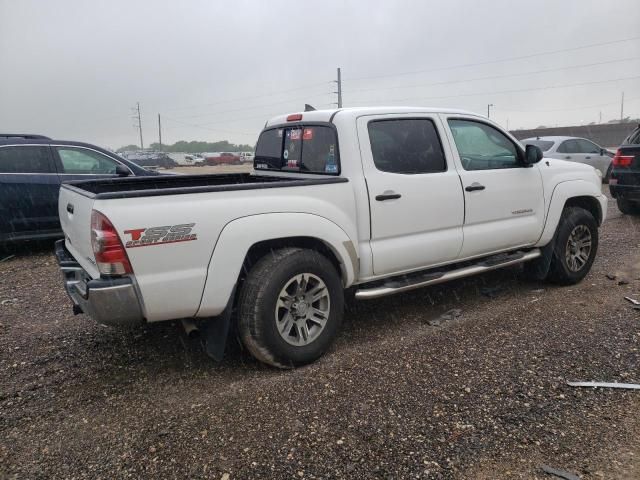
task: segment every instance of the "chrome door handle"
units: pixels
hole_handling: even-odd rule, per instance
[[[591,157],[590,156],[586,156],[585,159],[591,159]]]
[[[565,159],[571,159],[571,156],[566,156]]]

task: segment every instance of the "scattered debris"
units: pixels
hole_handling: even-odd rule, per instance
[[[504,287],[500,285],[492,287],[484,287],[480,288],[480,293],[485,296],[490,298],[494,298],[498,296],[503,290],[504,292]]]
[[[610,280],[616,280],[617,276],[614,274],[606,274],[606,278]]]
[[[566,381],[567,385],[574,387],[591,387],[610,388],[625,389],[640,390],[640,384],[623,383],[613,382],[584,382],[576,381],[578,382]]]
[[[462,309],[452,309],[445,312],[439,317],[435,319],[427,320],[427,324],[431,326],[439,326],[443,323],[447,321],[454,320],[462,315]]]
[[[620,280],[619,282],[618,280],[618,285],[620,285],[620,286],[629,284],[630,283],[626,280]]]
[[[12,299],[7,299],[0,301],[0,305],[4,306],[5,305],[10,305],[18,301],[17,297]]]
[[[625,296],[624,299],[628,301],[634,305],[639,306],[640,306],[640,301],[637,300],[627,296]]]
[[[10,259],[15,257],[15,255],[10,255],[0,260],[0,263],[4,262]]]
[[[545,465],[541,465],[541,469],[546,473],[567,480],[580,480],[580,477],[572,473]]]

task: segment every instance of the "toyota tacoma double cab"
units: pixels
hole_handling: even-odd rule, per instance
[[[202,329],[208,354],[220,360],[231,324],[244,345],[259,360],[284,369],[315,361],[328,349],[340,328],[346,290],[357,299],[372,299],[524,262],[527,274],[562,284],[578,283],[590,271],[598,246],[598,227],[605,219],[607,203],[594,167],[544,157],[537,146],[523,147],[513,136],[486,118],[465,111],[402,107],[368,107],[295,113],[270,119],[258,139],[252,173],[96,180],[66,183],[59,194],[59,213],[66,238],[55,245],[57,258],[76,313],[85,312],[102,324],[127,325],[173,320]]]

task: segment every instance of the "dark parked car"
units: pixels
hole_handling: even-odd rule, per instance
[[[623,142],[623,143],[618,149],[612,161],[612,171],[609,186],[611,195],[616,199],[618,207],[622,213],[640,215],[640,124]]]
[[[126,159],[142,167],[149,168],[159,168],[172,169],[179,165],[167,155],[163,153],[151,152],[134,152],[126,155]]]
[[[58,215],[58,196],[60,185],[64,181],[134,175],[139,176],[158,175],[157,173],[148,171],[108,151],[96,146],[84,143],[71,141],[57,141],[40,135],[10,134],[0,134],[0,243],[17,240],[53,238],[62,236]]]

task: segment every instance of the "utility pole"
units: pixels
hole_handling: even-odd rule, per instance
[[[160,150],[162,150],[162,143],[161,124],[161,117],[159,113],[158,116],[158,132],[159,138]]]
[[[141,120],[141,116],[140,105],[138,101],[136,105],[137,106],[133,109],[134,111],[134,120],[138,119],[137,120],[137,124],[133,125],[139,130],[140,144],[141,149],[144,149],[143,142],[142,125]]]
[[[622,124],[622,122],[624,118],[624,92],[622,92],[621,105],[620,121]]]
[[[495,104],[488,104],[487,107],[487,118],[490,119],[490,108],[495,106],[493,105]]]
[[[597,123],[601,124],[602,122],[602,111],[600,111],[599,114],[599,122]]]
[[[341,72],[341,68],[337,68],[337,80],[336,80],[332,82],[337,83],[337,92],[332,92],[337,94],[338,98],[337,104],[338,108],[342,108],[342,91]]]

